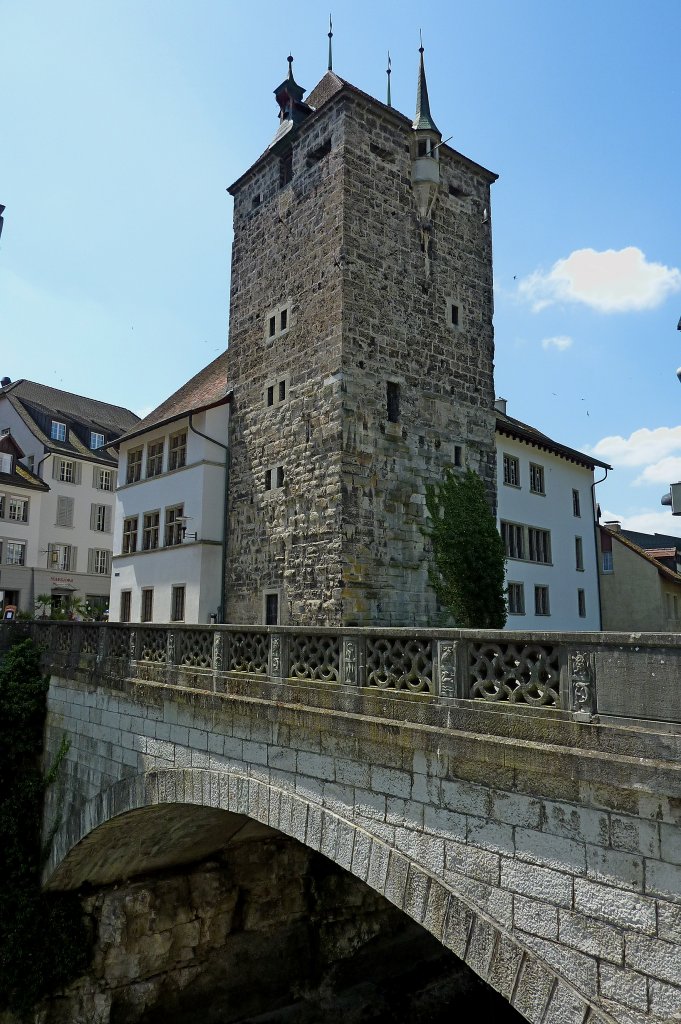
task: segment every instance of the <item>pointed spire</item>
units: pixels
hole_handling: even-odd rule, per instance
[[[391,107],[391,58],[388,50],[388,65],[386,73],[387,75],[387,106]]]
[[[333,33],[331,12],[329,18],[329,28],[328,37],[329,41],[328,48],[328,69],[330,72],[333,68],[332,51],[332,41]]]
[[[293,71],[292,70],[293,58],[291,54],[288,55],[287,60],[289,66],[288,71],[288,83],[294,83]]]
[[[421,38],[421,45],[419,49],[420,56],[417,92],[416,112],[412,127],[416,130],[428,130],[440,135],[440,133],[432,117],[430,110],[423,54],[424,54],[424,49]]]

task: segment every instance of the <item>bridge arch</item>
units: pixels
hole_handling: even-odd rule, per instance
[[[398,849],[352,820],[301,795],[236,772],[188,768],[167,768],[124,778],[98,794],[68,816],[56,832],[44,876],[45,886],[54,889],[77,888],[84,883],[103,884],[172,865],[177,866],[214,853],[244,829],[280,832],[319,853],[372,888],[426,930],[502,996],[528,1020],[551,1024],[581,1024],[615,1019],[594,1007],[587,995],[559,976],[553,967],[517,939],[489,910],[483,912],[452,885],[437,877],[410,852]]]

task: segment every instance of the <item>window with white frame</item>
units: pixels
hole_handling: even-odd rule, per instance
[[[138,482],[141,478],[143,449],[141,447],[130,450],[127,455],[126,480],[127,484]]]
[[[8,474],[11,474],[13,469],[13,459],[12,455],[5,453],[0,453],[0,472]]]
[[[530,561],[547,564],[551,562],[551,546],[550,531],[538,528],[528,527],[528,553]]]
[[[26,545],[24,542],[10,541],[6,541],[5,548],[5,563],[8,565],[14,565],[21,566],[25,565]]]
[[[91,574],[102,575],[109,575],[110,571],[110,560],[111,554],[108,549],[90,549],[88,555],[88,570]]]
[[[53,570],[66,571],[74,571],[76,567],[76,563],[77,549],[72,545],[66,544],[50,543],[48,546],[48,568]]]
[[[169,446],[168,470],[174,470],[184,467],[186,463],[187,439],[187,432],[186,430],[170,436]]]
[[[146,473],[147,478],[158,476],[163,472],[163,464],[164,440],[152,442],[147,445],[147,450]]]
[[[508,608],[509,614],[516,615],[525,615],[524,583],[509,581],[507,590],[508,598]]]
[[[503,481],[505,485],[509,486],[520,487],[520,478],[519,459],[509,454],[503,454]]]
[[[160,510],[155,510],[150,512],[145,513],[143,519],[143,550],[152,550],[159,547]]]
[[[19,522],[28,522],[29,503],[28,499],[14,496],[9,496],[7,518],[12,521]]]
[[[550,616],[549,587],[545,585],[535,585],[535,614],[538,616]]]
[[[53,478],[65,483],[78,484],[81,482],[81,463],[70,459],[55,457],[53,460]]]
[[[530,463],[529,465],[530,477],[530,489],[531,493],[543,495],[545,494],[545,488],[544,467],[538,464]]]
[[[91,506],[90,529],[96,532],[111,532],[112,514],[112,506],[110,505],[93,503]]]
[[[602,569],[603,573],[610,573],[614,572],[613,555],[612,551],[602,551]]]
[[[100,448],[104,446],[105,440],[104,434],[92,431],[91,430],[90,437],[90,449],[95,450]]]
[[[184,506],[181,504],[166,508],[165,519],[164,546],[173,546],[181,544],[183,539],[184,525]]]
[[[66,424],[60,421],[52,420],[51,425],[51,439],[64,442],[66,438]]]
[[[113,491],[113,470],[100,467],[94,467],[93,478],[94,487],[100,490],[109,491]]]
[[[124,518],[123,524],[122,547],[122,553],[134,553],[137,548],[138,522],[138,516]]]

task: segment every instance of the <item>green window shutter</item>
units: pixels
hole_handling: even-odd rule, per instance
[[[75,571],[77,567],[77,549],[75,546],[71,546],[70,551],[70,560],[69,564],[70,568],[70,571]]]
[[[73,482],[80,485],[82,476],[82,465],[79,461],[74,463]]]
[[[105,508],[104,525],[104,531],[110,534],[112,527],[112,506],[106,504]]]
[[[59,472],[61,461],[57,456],[52,456],[52,475],[53,479],[59,479]]]

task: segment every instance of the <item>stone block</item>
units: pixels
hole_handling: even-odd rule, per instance
[[[410,864],[404,903],[404,912],[413,920],[420,924],[424,919],[427,912],[430,889],[430,877]],[[371,875],[370,871],[368,880],[370,884]]]
[[[384,890],[387,876],[390,849],[379,841],[372,840],[367,877],[367,882],[374,891],[382,894]]]
[[[418,865],[441,877],[444,867],[445,856],[444,849],[444,840],[438,837],[431,836],[420,831],[400,827],[395,828],[394,843],[396,847]]]
[[[487,979],[499,934],[498,930],[489,922],[475,915],[466,953],[466,961],[476,975],[484,980]]]
[[[369,868],[369,862],[372,846],[372,841],[369,835],[361,830],[355,830],[354,835],[354,846],[351,861],[353,875],[366,882]]]
[[[466,842],[467,817],[463,814],[427,805],[423,810],[423,823],[425,830],[448,839],[454,839],[462,842]]]
[[[568,955],[564,946],[560,943],[552,942],[527,933],[517,932],[518,939],[536,953],[548,966],[569,983],[575,985],[579,991],[589,998],[594,998],[597,992],[598,976],[598,963],[597,959],[574,950]]]
[[[466,836],[467,843],[476,848],[482,848],[497,853],[503,853],[509,856],[514,856],[514,842],[512,826],[494,821],[486,821],[468,816]]]
[[[441,801],[441,796],[440,789],[441,783],[439,778],[417,773],[412,776],[412,783],[411,800],[427,804],[438,806]]]
[[[619,851],[606,849],[591,845],[587,845],[586,849],[587,859],[587,876],[601,882],[605,882],[629,890],[642,892],[644,871],[643,866],[643,858]]]
[[[476,850],[464,844],[449,840],[445,840],[445,878],[456,883],[456,877],[463,875],[481,881],[493,886],[499,885],[500,860],[499,855],[486,851]]]
[[[386,822],[392,825],[422,830],[424,822],[424,805],[420,803],[395,797],[387,797],[386,802]]]
[[[561,909],[559,913],[559,940],[567,946],[595,956],[615,964],[621,964],[623,960],[624,938],[620,930],[598,921]]]
[[[361,817],[385,821],[386,815],[386,798],[383,794],[375,793],[370,790],[365,790],[355,789],[355,813]]]
[[[676,1021],[681,1020],[681,981],[679,977],[679,984],[671,985],[651,979],[649,983],[649,1004],[650,1012],[665,1021]]]
[[[558,910],[556,906],[534,899],[529,899],[519,895],[513,895],[513,923],[514,927],[526,932],[537,935],[544,938],[558,940]]]
[[[542,821],[543,811],[541,801],[521,794],[495,791],[491,794],[493,799],[491,813],[489,817],[493,820],[532,829],[539,829]]]
[[[459,899],[450,893],[442,935],[442,943],[461,959],[465,959],[465,954],[474,921],[474,913]]]
[[[534,830],[517,827],[515,831],[515,848],[517,857],[555,870],[568,872],[574,875],[586,875],[586,849],[584,844],[568,838]]]
[[[208,750],[208,735],[207,731],[194,728],[189,728],[189,734],[188,741],[189,745],[197,749]]]
[[[334,781],[335,775],[334,759],[326,755],[309,752],[303,752],[299,751],[297,757],[297,770],[302,774],[326,781]]]
[[[516,983],[523,959],[523,952],[519,945],[503,933],[499,933],[494,953],[487,978],[488,983],[503,997],[509,1002],[516,987]]]
[[[388,900],[399,908],[403,908],[405,896],[407,879],[409,868],[409,863],[407,859],[395,850],[391,850],[389,858],[384,894]]]
[[[675,865],[681,865],[681,826],[677,824],[662,823],[659,825],[661,844],[661,854],[651,854],[657,858]]]
[[[526,956],[523,960],[512,1001],[513,1005],[530,1024],[540,1024],[543,1017],[553,989],[554,978],[537,958]]]
[[[584,1024],[587,1012],[589,1008],[588,1004],[571,988],[559,981],[553,992],[543,1020],[543,1024]]]
[[[345,758],[335,758],[334,764],[335,774],[335,779],[337,782],[367,789],[370,783],[370,770],[368,765],[363,763]]]
[[[625,949],[625,965],[633,970],[644,971],[654,978],[673,984],[677,984],[681,978],[681,943],[672,943],[640,934],[634,934],[627,937]]]
[[[610,814],[610,840],[613,848],[649,857],[660,859],[660,828],[669,827],[664,825],[658,826],[657,822],[643,820],[635,817]]]
[[[654,934],[656,930],[656,914],[655,901],[615,887],[576,877],[574,884],[574,909],[585,915],[605,921],[622,928]]]
[[[605,998],[614,1000],[634,1009],[646,1012],[648,1008],[647,983],[645,976],[635,971],[620,968],[603,962],[599,967],[599,990]]]
[[[539,867],[533,864],[510,860],[502,856],[500,881],[501,887],[530,898],[540,899],[567,908],[572,908],[573,881],[571,876],[546,868]]]
[[[489,790],[484,787],[458,780],[442,780],[441,785],[442,803],[447,809],[464,814],[471,814],[483,818],[489,817],[491,812],[491,796]]]
[[[373,766],[370,774],[371,782],[371,789],[376,792],[405,799],[411,799],[411,778],[408,773],[384,767]]]

